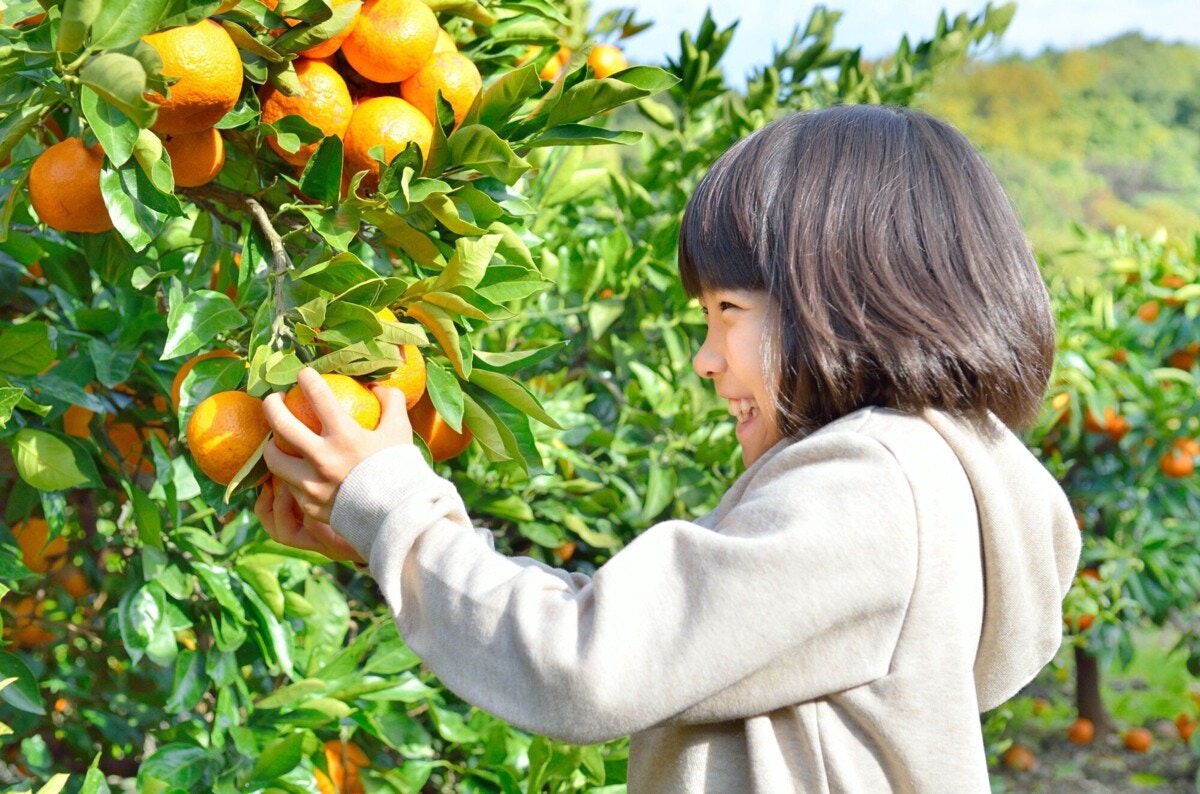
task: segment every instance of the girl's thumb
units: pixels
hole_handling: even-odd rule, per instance
[[[390,436],[397,436],[406,443],[411,443],[412,431],[406,408],[406,398],[404,392],[394,387],[374,385],[371,389],[379,401],[381,406],[381,415],[378,430],[383,431]]]

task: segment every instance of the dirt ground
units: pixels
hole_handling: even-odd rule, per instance
[[[1037,757],[1035,768],[1025,773],[1005,769],[992,771],[993,792],[1043,794],[1156,794],[1197,793],[1200,789],[1197,783],[1198,760],[1178,738],[1173,725],[1167,722],[1156,727],[1155,744],[1148,753],[1133,753],[1124,748],[1119,736],[1110,736],[1089,746],[1081,747],[1070,743],[1061,734],[1027,738],[1025,742]]]

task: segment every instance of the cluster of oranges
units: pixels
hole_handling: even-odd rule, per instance
[[[238,389],[211,394],[197,405],[186,426],[186,442],[195,463],[206,476],[220,484],[229,484],[271,432],[264,417],[261,399]],[[455,432],[436,411],[426,391],[426,367],[424,357],[415,345],[400,345],[401,365],[378,383],[400,389],[404,393],[412,429],[425,442],[435,462],[446,460],[463,452],[473,439],[468,428]],[[363,427],[374,429],[380,421],[381,409],[378,399],[364,383],[345,375],[330,373],[322,376],[343,409]],[[298,419],[315,432],[321,432],[321,423],[310,403],[297,385],[285,394],[284,403]],[[199,361],[212,356],[234,356],[229,351],[214,351],[191,359],[181,367],[173,385],[173,397],[178,405],[178,394],[186,375]],[[300,455],[299,451],[282,439],[277,439],[278,446],[285,454]],[[380,314],[395,319],[390,310]]]
[[[74,599],[82,599],[91,591],[85,573],[68,560],[69,547],[66,539],[62,535],[50,538],[50,524],[43,518],[34,516],[14,524],[11,529],[26,567],[35,574],[49,578]],[[39,596],[18,596],[10,606],[11,619],[4,627],[4,639],[14,648],[39,648],[48,646],[54,638],[43,619],[46,602]]]

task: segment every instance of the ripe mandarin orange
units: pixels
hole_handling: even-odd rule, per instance
[[[1079,717],[1068,727],[1067,734],[1068,740],[1074,744],[1083,745],[1089,744],[1094,740],[1095,730],[1092,720],[1085,717]]]
[[[53,639],[53,635],[44,627],[42,619],[45,608],[44,602],[30,597],[23,597],[13,603],[11,609],[13,619],[4,626],[4,635],[13,648],[38,648],[47,646]]]
[[[426,392],[409,411],[409,419],[414,432],[424,441],[429,450],[434,461],[440,462],[459,455],[469,446],[473,437],[469,428],[464,424],[461,432],[455,432],[445,421],[437,411]]]
[[[1160,456],[1159,467],[1163,474],[1171,478],[1183,478],[1192,475],[1194,471],[1194,462],[1193,457],[1177,447],[1173,447]]]
[[[482,78],[474,63],[467,57],[457,52],[444,52],[433,55],[414,75],[401,83],[400,96],[422,112],[431,123],[437,123],[436,99],[439,91],[453,108],[455,125],[460,124],[482,89]]]
[[[106,453],[105,460],[110,466],[121,469],[128,476],[132,476],[139,471],[152,471],[152,464],[144,458],[145,449],[143,435],[134,424],[126,422],[113,422],[107,428],[107,437],[117,451],[119,457],[114,460],[112,456]]]
[[[104,154],[98,143],[88,148],[78,137],[70,137],[46,149],[35,160],[28,178],[30,201],[42,222],[60,231],[97,233],[112,229],[113,225],[100,189],[100,175]]]
[[[1144,322],[1148,323],[1152,323],[1159,317],[1160,311],[1160,306],[1157,300],[1149,300],[1139,306],[1136,312],[1137,317]]]
[[[364,787],[361,779],[360,768],[369,765],[370,759],[360,747],[352,741],[344,743],[334,738],[324,742],[324,750],[328,775],[318,769],[316,775],[321,794],[364,794]]]
[[[457,52],[458,48],[453,38],[445,29],[439,28],[436,41],[433,52],[435,54],[443,52]]]
[[[223,349],[218,349],[203,353],[188,360],[179,369],[173,379],[171,387],[171,405],[174,411],[178,411],[180,403],[181,392],[184,380],[199,362],[215,358],[227,357],[232,358],[240,358],[237,354],[231,351]]]
[[[350,23],[341,31],[322,43],[309,48],[300,53],[303,57],[313,59],[327,58],[334,55],[340,48],[345,39],[350,35],[358,20],[358,14],[356,14]],[[330,7],[336,9],[352,0],[331,0]],[[297,23],[289,20],[290,26]]]
[[[214,180],[225,163],[225,145],[224,140],[217,128],[209,128],[198,132],[168,135],[163,138],[163,145],[170,157],[173,176],[177,187],[199,187]]]
[[[344,139],[345,171],[348,177],[361,171],[369,172],[362,182],[367,189],[373,189],[378,185],[379,165],[370,155],[371,148],[382,145],[384,163],[389,162],[411,142],[415,142],[424,156],[428,155],[432,143],[433,127],[423,113],[400,97],[382,96],[364,100],[354,108]]]
[[[1186,713],[1179,713],[1175,719],[1175,724],[1180,739],[1185,742],[1189,742],[1197,726],[1197,721],[1191,717]]]
[[[91,592],[86,576],[80,568],[72,564],[68,564],[52,575],[53,580],[67,592],[72,598],[79,600]]]
[[[36,573],[44,574],[51,570],[61,568],[66,562],[64,556],[68,550],[67,540],[60,535],[50,540],[49,535],[50,528],[47,521],[39,517],[31,517],[23,521],[14,524],[11,529],[22,555],[23,562],[28,569]]]
[[[300,59],[294,65],[301,90],[290,97],[269,83],[260,91],[261,119],[264,124],[274,123],[290,115],[299,116],[322,132],[326,136],[345,136],[354,108],[347,85],[337,70],[323,61]],[[267,143],[283,159],[293,165],[304,166],[319,147],[319,141],[303,145],[295,152],[288,152],[279,145],[275,136],[267,136]]]
[[[261,400],[242,391],[217,392],[202,401],[196,408],[189,420],[186,431],[186,441],[194,461],[203,473],[218,484],[227,485],[265,439],[270,430],[263,413]]]
[[[86,439],[91,438],[90,423],[95,414],[90,409],[77,405],[70,405],[63,414],[63,429],[66,434],[78,438]]]
[[[410,344],[400,345],[400,352],[403,363],[385,378],[376,382],[382,385],[399,389],[404,392],[406,400],[406,407],[410,412],[425,391],[426,385],[426,366],[424,358],[417,346]]]
[[[1141,727],[1135,727],[1127,730],[1123,735],[1123,742],[1125,747],[1132,751],[1142,753],[1146,752],[1153,746],[1153,737],[1151,733],[1147,728]]]
[[[367,79],[380,83],[400,82],[414,74],[433,53],[440,27],[432,10],[421,0],[367,0],[362,7],[357,22],[349,36],[342,42],[341,53],[353,69]]]
[[[243,77],[243,67],[237,47],[230,36],[221,25],[211,19],[204,19],[192,25],[177,27],[144,36],[143,40],[157,51],[163,62],[162,75],[180,79],[169,87],[169,95],[166,99],[151,91],[149,98],[159,104],[157,119],[151,128],[161,134],[176,134],[196,132],[212,127],[236,105],[241,92]]]
[[[1173,447],[1174,447],[1190,457],[1195,457],[1200,456],[1200,442],[1196,439],[1188,437],[1182,437],[1174,440]]]
[[[321,376],[330,388],[341,407],[361,426],[373,430],[378,425],[381,413],[381,407],[377,398],[366,386],[345,375],[329,373]],[[284,404],[301,422],[316,433],[322,432],[322,424],[311,404],[298,385],[291,388],[284,397]],[[281,451],[289,455],[300,456],[300,451],[277,435],[274,440]]]
[[[598,44],[592,49],[587,61],[597,79],[604,79],[615,73],[628,68],[628,61],[620,48],[611,44]]]
[[[1014,744],[1003,754],[1002,759],[1006,766],[1017,771],[1029,771],[1036,766],[1036,757],[1030,749],[1023,746]]]

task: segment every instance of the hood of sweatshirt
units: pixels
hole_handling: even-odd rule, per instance
[[[1029,682],[1057,651],[1062,641],[1061,603],[1075,575],[1080,552],[1080,535],[1069,501],[1056,480],[1013,433],[991,414],[981,421],[958,418],[936,411],[926,411],[923,418],[942,436],[961,462],[973,489],[979,517],[985,593],[983,627],[973,670],[981,712],[998,706]]]

